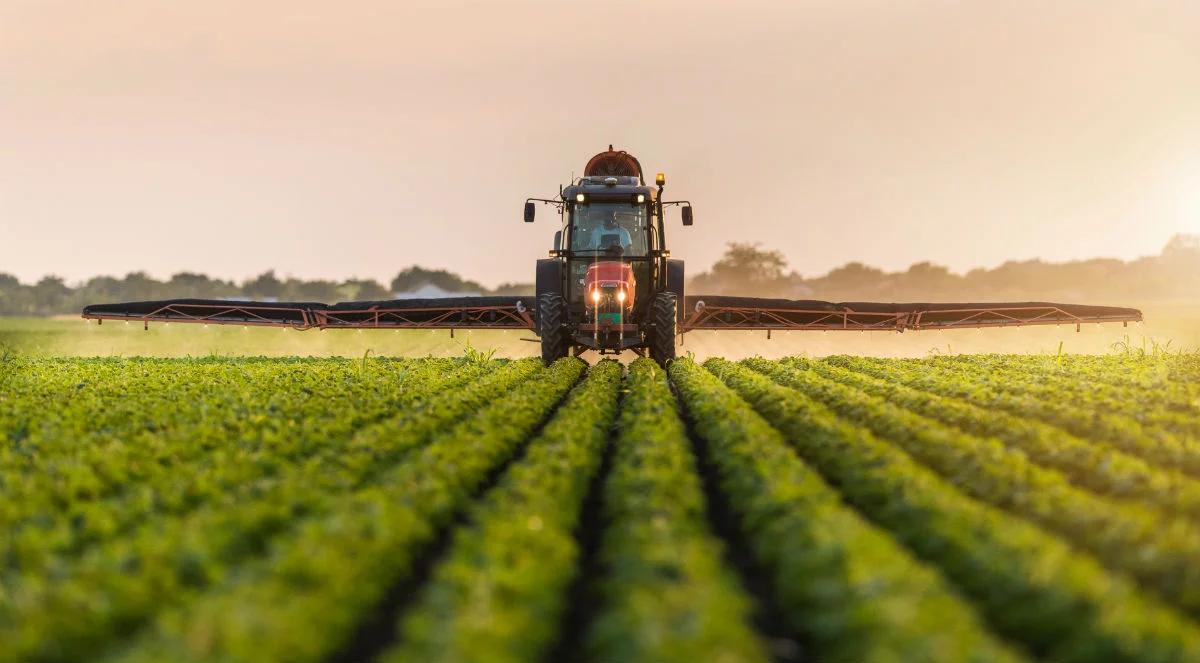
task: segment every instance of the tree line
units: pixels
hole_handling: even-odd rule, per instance
[[[290,277],[281,279],[271,270],[240,283],[188,272],[177,273],[166,280],[155,279],[142,272],[132,272],[123,277],[99,276],[73,286],[56,276],[47,276],[32,284],[23,284],[13,276],[0,271],[0,315],[33,316],[78,313],[86,304],[186,298],[238,300],[324,302],[384,300],[430,288],[437,292],[489,295],[525,294],[533,291],[533,284],[504,284],[492,289],[448,271],[412,266],[398,273],[387,286],[373,279],[327,280],[307,280]]]
[[[928,262],[915,263],[904,271],[888,272],[854,261],[820,276],[807,278],[789,269],[786,257],[781,252],[765,250],[754,244],[733,243],[710,271],[692,277],[688,292],[700,294],[723,294],[835,301],[933,302],[970,301],[1029,301],[1040,300],[1104,304],[1200,299],[1200,235],[1180,235],[1173,237],[1159,254],[1128,261],[1104,258],[1056,263],[1038,260],[1010,261],[994,268],[977,268],[962,274],[952,273],[948,268]]]
[[[1200,235],[1176,235],[1159,254],[1128,261],[1104,258],[1058,263],[1033,260],[1007,262],[995,268],[977,268],[960,275],[930,262],[918,262],[904,271],[888,272],[855,261],[817,277],[805,277],[789,268],[784,254],[747,243],[732,243],[710,270],[691,277],[687,291],[698,294],[723,294],[837,301],[926,301],[1053,300],[1084,303],[1136,303],[1148,301],[1200,299]],[[413,266],[398,273],[387,287],[374,279],[328,280],[279,279],[272,270],[240,283],[187,272],[178,273],[163,282],[137,271],[123,277],[99,276],[71,287],[60,277],[48,276],[33,284],[22,284],[16,277],[0,272],[0,315],[46,315],[78,313],[84,305],[92,303],[188,298],[323,302],[385,300],[431,287],[435,292],[489,295],[532,295],[533,283],[507,283],[492,289],[448,271]]]

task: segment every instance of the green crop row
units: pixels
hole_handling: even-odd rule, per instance
[[[672,379],[717,471],[721,491],[728,499],[757,562],[769,575],[778,608],[800,640],[811,643],[815,660],[837,663],[872,661],[975,662],[1024,660],[994,639],[981,624],[973,608],[952,591],[937,572],[916,561],[908,551],[841,502],[840,496],[790,450],[784,438],[716,377],[687,359],[676,360],[670,367]],[[705,363],[708,370],[720,376],[733,368],[727,361],[712,359]]]
[[[807,362],[789,365],[749,359],[747,364],[786,386],[794,388],[846,418],[861,424],[877,436],[894,443],[968,495],[1032,520],[1057,532],[1096,555],[1112,568],[1132,574],[1147,587],[1191,612],[1200,613],[1200,529],[1184,519],[1174,519],[1140,505],[1109,499],[1071,485],[1061,473],[1032,464],[1025,454],[1010,449],[994,439],[974,437],[907,410],[889,401],[825,378],[806,368]]]
[[[1001,410],[1022,417],[1031,417],[1061,428],[1081,438],[1104,443],[1167,470],[1177,470],[1200,479],[1200,444],[1163,431],[1150,430],[1132,417],[1110,413],[1096,404],[1085,406],[1056,398],[1047,399],[1016,396],[1005,393],[984,382],[964,380],[960,374],[935,367],[925,367],[907,374],[897,374],[889,361],[866,358],[853,358],[847,366],[883,379],[904,379],[904,384],[939,395],[961,399],[985,408]]]
[[[1197,381],[1200,376],[1200,353],[1194,352],[1187,353],[1164,353],[1097,355],[1076,355],[1072,354],[1040,357],[1027,355],[1001,356],[1015,363],[1025,360],[1035,369],[1039,366],[1052,366],[1068,372],[1086,371],[1089,377],[1097,381],[1118,386],[1134,386],[1143,388],[1174,387],[1183,386],[1193,393],[1197,392]],[[983,357],[967,355],[962,358],[969,362],[979,358],[987,360],[994,356]]]
[[[0,527],[8,527],[9,537],[0,542],[0,558],[26,570],[40,565],[30,557],[32,550],[45,555],[71,552],[122,534],[131,526],[149,517],[188,512],[266,474],[276,476],[312,457],[340,453],[340,444],[365,424],[420,407],[425,399],[485,374],[486,366],[412,365],[398,372],[388,372],[369,382],[345,374],[345,366],[312,366],[288,384],[256,379],[239,384],[203,380],[204,375],[187,369],[175,371],[181,383],[206,382],[210,397],[198,409],[212,413],[206,420],[185,423],[173,420],[167,428],[143,435],[140,445],[125,442],[126,431],[107,432],[104,440],[80,436],[77,453],[67,461],[84,477],[104,478],[105,487],[81,495],[77,482],[65,481],[55,460],[4,472],[7,498],[0,507]],[[253,403],[244,391],[269,393],[264,405],[230,405],[225,399]],[[328,406],[331,401],[355,404],[343,411]],[[91,411],[64,413],[88,421]],[[132,394],[127,399],[134,408],[143,400]]]
[[[925,560],[935,564],[977,603],[992,625],[1010,639],[1024,643],[1035,654],[1050,660],[1095,663],[1107,661],[1200,661],[1200,631],[1192,622],[1140,592],[1132,583],[1108,571],[1089,556],[1073,551],[1065,542],[1020,519],[969,498],[902,451],[834,415],[828,409],[795,390],[783,387],[751,369],[732,365],[719,376],[789,439],[802,456],[839,489],[844,498]]]
[[[296,661],[791,660],[868,663],[1022,661],[1200,661],[1200,449],[1200,358],[1158,354],[1150,356],[982,356],[895,360],[837,357],[821,360],[675,361],[667,371],[639,359],[623,381],[620,365],[563,360],[546,369],[536,360],[429,359],[55,359],[0,356],[0,662]]]
[[[295,663],[325,660],[350,644],[357,625],[375,609],[391,587],[412,576],[414,560],[499,467],[503,465],[550,414],[583,373],[584,363],[576,359],[563,359],[511,390],[507,396],[439,435],[406,461],[377,477],[373,482],[338,499],[325,516],[306,520],[292,533],[272,543],[262,558],[244,566],[182,607],[162,612],[152,628],[106,661],[289,661]]]
[[[1200,386],[1193,382],[1171,379],[1171,361],[1166,358],[1148,358],[1134,359],[1121,356],[1062,355],[948,355],[939,357],[930,362],[936,365],[954,364],[983,370],[998,368],[1015,371],[1030,379],[1050,378],[1070,389],[1090,389],[1095,386],[1105,389],[1119,388],[1118,397],[1153,407],[1166,406],[1178,411],[1195,412],[1200,405],[1197,400],[1200,395]]]
[[[272,419],[286,420],[296,406],[293,402],[306,394],[320,400],[324,389],[336,395],[366,395],[381,382],[397,382],[412,368],[431,367],[423,362],[375,360],[366,371],[362,363],[343,360],[320,360],[271,363],[246,359],[224,362],[137,359],[118,362],[95,360],[75,361],[32,359],[20,372],[22,384],[14,389],[13,398],[0,402],[0,428],[14,445],[0,452],[0,468],[38,469],[42,473],[62,468],[61,482],[69,482],[70,461],[134,451],[154,452],[168,436],[199,428],[189,440],[201,455],[210,445],[222,445],[230,438],[214,427],[220,423],[252,438],[271,432],[253,424],[270,424]],[[78,498],[102,494],[108,486],[96,483],[105,478],[101,472],[91,484],[80,481]],[[133,468],[113,467],[138,479],[136,463]]]
[[[1170,472],[1150,465],[1140,458],[1118,451],[1107,445],[1091,443],[1045,423],[982,407],[956,399],[943,397],[906,386],[899,380],[885,380],[851,370],[853,358],[831,357],[821,361],[792,362],[798,366],[812,370],[824,377],[978,436],[993,437],[1026,454],[1035,463],[1063,472],[1073,483],[1099,493],[1123,499],[1133,499],[1171,513],[1200,518],[1200,481],[1177,472]],[[910,379],[922,368],[903,364],[894,364],[891,370],[903,379]]]
[[[605,526],[599,551],[603,575],[598,584],[599,606],[586,635],[586,645],[592,660],[619,662],[765,661],[766,652],[748,624],[750,601],[723,562],[721,545],[708,528],[705,502],[695,460],[663,370],[646,358],[630,364],[610,473],[603,487],[603,514]]]
[[[335,509],[343,495],[364,485],[420,447],[433,435],[465,419],[541,371],[535,359],[511,363],[459,391],[443,393],[395,419],[363,428],[348,441],[324,453],[274,471],[266,464],[258,478],[235,486],[184,515],[149,519],[128,532],[87,549],[77,558],[51,555],[31,539],[19,553],[20,564],[3,579],[14,600],[0,603],[0,640],[9,645],[0,649],[0,661],[35,653],[42,660],[78,660],[78,654],[112,638],[115,633],[130,632],[161,608],[189,601],[196,593],[231,576],[241,560],[261,555],[274,538]],[[236,469],[237,458],[230,458],[226,464]]]
[[[587,490],[600,465],[601,454],[616,415],[622,368],[617,362],[606,361],[595,365],[540,435],[529,443],[526,453],[471,510],[469,524],[456,531],[449,553],[437,566],[417,601],[407,610],[399,630],[400,643],[380,657],[384,661],[435,661],[514,662],[543,660],[548,647],[556,640],[568,597],[567,590],[576,577],[580,551],[574,536]]]
[[[1163,430],[1193,441],[1200,433],[1200,407],[1192,400],[1172,400],[1172,391],[1176,399],[1187,399],[1186,389],[1157,388],[1152,390],[1138,387],[1119,387],[1087,379],[1087,372],[1068,375],[1041,373],[1032,373],[1026,368],[979,360],[974,362],[945,361],[937,358],[928,361],[926,365],[960,372],[971,379],[984,382],[1001,391],[1019,397],[1068,402],[1077,407],[1123,415],[1138,422],[1149,430]]]

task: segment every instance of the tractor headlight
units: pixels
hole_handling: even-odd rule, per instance
[[[618,301],[623,303],[626,299],[626,294],[624,290],[618,290],[617,295],[617,297]]]
[[[591,295],[593,302],[598,303],[600,302],[601,296],[599,289],[594,289]]]

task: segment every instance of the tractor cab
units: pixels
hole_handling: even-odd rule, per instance
[[[666,177],[659,173],[653,186],[646,185],[639,160],[624,151],[615,151],[611,149],[596,155],[585,166],[584,175],[561,189],[558,200],[529,199],[526,203],[525,221],[533,221],[536,201],[556,205],[562,221],[549,259],[538,261],[537,282],[538,307],[535,312],[545,360],[550,361],[573,350],[578,354],[588,349],[611,355],[627,349],[665,361],[674,356],[675,329],[683,311],[683,261],[668,260],[663,219],[663,205],[688,204],[684,201],[665,203],[660,200]],[[691,205],[685,207],[684,224],[691,225]]]
[[[559,256],[566,261],[567,279],[565,296],[569,305],[578,312],[595,308],[593,283],[602,282],[615,287],[618,280],[626,295],[625,304],[631,308],[637,301],[648,301],[653,279],[655,257],[661,253],[662,246],[655,207],[656,193],[653,188],[642,185],[633,177],[585,177],[563,190],[566,202],[562,217],[562,250]]]

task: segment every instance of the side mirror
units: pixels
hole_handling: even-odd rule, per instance
[[[561,250],[561,246],[562,232],[561,230],[555,232],[554,238],[554,242],[553,246],[556,251]]]
[[[534,202],[526,202],[524,206],[524,222],[529,223],[534,222],[535,217],[536,207]]]
[[[685,226],[693,226],[693,211],[691,205],[686,205],[682,207],[682,224]]]

